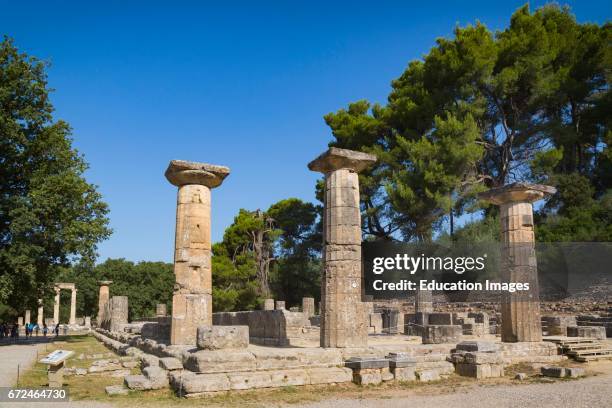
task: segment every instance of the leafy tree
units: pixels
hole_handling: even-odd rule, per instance
[[[322,238],[320,218],[322,207],[293,198],[289,198],[275,203],[266,212],[273,221],[278,233],[275,251],[275,262],[271,278],[276,298],[285,300],[289,305],[299,305],[303,297],[314,297],[318,299],[320,295],[320,286],[321,264],[319,259],[322,245]]]
[[[439,231],[446,213],[453,221],[453,216],[479,209],[473,197],[478,191],[517,180],[545,180],[559,187],[559,195],[545,208],[550,216],[571,207],[569,202],[562,204],[562,197],[568,200],[574,195],[562,190],[576,186],[574,173],[587,178],[594,187],[585,193],[596,202],[610,187],[610,105],[609,81],[611,57],[610,46],[610,25],[578,24],[569,9],[549,4],[532,13],[526,5],[511,16],[509,28],[494,34],[480,23],[456,29],[452,38],[440,38],[424,59],[411,62],[405,72],[395,80],[386,105],[371,105],[366,101],[359,101],[324,117],[335,139],[331,145],[375,153],[380,158],[376,166],[360,176],[364,234],[378,238],[428,241],[435,230]],[[487,209],[486,214],[493,215],[495,210]]]
[[[28,307],[35,311],[37,299],[52,295],[52,286],[62,268],[77,260],[92,265],[95,258],[97,244],[110,235],[107,216],[108,208],[94,185],[87,183],[83,175],[87,167],[85,160],[72,146],[69,125],[65,122],[52,120],[53,107],[50,102],[44,63],[19,51],[6,36],[0,44],[0,136],[0,206],[0,304],[7,304],[17,311]]]

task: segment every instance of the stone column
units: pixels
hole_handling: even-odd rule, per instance
[[[275,308],[275,303],[274,299],[265,299],[264,302],[264,310],[274,310]]]
[[[101,322],[103,321],[104,308],[105,304],[109,301],[110,297],[109,286],[114,281],[107,280],[98,281],[99,287],[99,297],[98,308],[97,323],[98,327],[102,326]]]
[[[167,314],[167,308],[166,304],[157,304],[156,307],[156,317],[165,317]]]
[[[433,296],[431,290],[423,290],[417,289],[415,292],[415,313],[433,313]]]
[[[322,347],[361,347],[367,345],[367,322],[366,307],[361,298],[362,273],[361,266],[361,228],[358,172],[376,162],[375,155],[332,147],[308,165],[310,170],[325,174],[323,230],[324,247],[323,252],[323,274],[321,284],[321,334],[320,343]]]
[[[212,286],[211,263],[211,189],[219,186],[230,172],[229,168],[209,164],[172,160],[164,174],[169,182],[178,187],[174,264],[174,271],[176,280],[173,297],[171,332],[171,344],[195,345],[198,326],[212,326]]]
[[[304,297],[302,300],[302,311],[307,318],[314,316],[315,314],[314,298],[308,297]]]
[[[75,325],[76,323],[76,299],[77,289],[72,287],[71,296],[70,314],[69,323],[71,325]]]
[[[19,316],[17,322],[18,326],[20,326],[20,327],[24,325],[24,322],[23,324],[24,318],[21,316]]]
[[[38,303],[37,318],[37,323],[40,328],[42,328],[44,320],[44,316],[43,303],[42,299],[38,299]]]
[[[122,331],[125,325],[128,324],[128,296],[114,296],[109,300],[110,322],[110,331]]]
[[[24,324],[29,324],[31,321],[31,312],[29,309],[25,311],[25,319]]]
[[[60,293],[61,289],[57,287],[55,287],[55,292],[56,292],[54,300],[54,306],[53,317],[54,323],[56,326],[59,322],[59,318],[60,300]]]
[[[496,188],[480,194],[480,198],[500,206],[501,235],[501,282],[528,282],[530,286],[530,291],[518,291],[514,293],[504,292],[502,296],[501,310],[502,314],[502,342],[534,342],[541,341],[542,336],[537,266],[534,242],[535,242],[532,203],[556,192],[555,188],[549,186],[523,183],[514,183],[502,187]]]
[[[285,310],[286,308],[285,301],[278,301],[278,299],[275,303],[275,310]]]

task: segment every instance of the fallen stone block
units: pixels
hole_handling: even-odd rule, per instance
[[[572,378],[576,378],[581,377],[585,375],[585,371],[583,368],[573,367],[569,367],[565,369],[566,375],[568,377]]]
[[[169,386],[168,376],[167,371],[158,366],[150,366],[143,369],[143,373],[146,378],[150,380],[151,389],[158,389],[165,388]]]
[[[562,367],[549,366],[547,367],[542,367],[541,370],[541,375],[549,377],[562,378],[566,376],[566,369]]]
[[[125,385],[130,389],[135,390],[151,390],[151,382],[148,378],[143,375],[129,375],[124,377],[124,381]]]
[[[416,376],[415,367],[413,366],[411,367],[395,367],[391,369],[395,380],[400,381],[412,381],[416,380]]]
[[[139,362],[135,361],[124,361],[123,363],[122,361],[122,366],[130,369],[135,368],[139,366]]]
[[[426,382],[439,380],[440,378],[439,372],[436,370],[421,370],[423,371],[418,371],[416,372],[416,376],[419,381]]]
[[[606,340],[606,328],[602,326],[567,326],[567,337],[579,337],[592,338],[602,340]]]
[[[159,366],[159,357],[149,354],[143,354],[141,357],[141,364],[144,369],[144,367],[153,366]]]
[[[105,387],[105,391],[107,395],[111,396],[116,395],[127,395],[129,391],[127,388],[123,387],[123,385],[113,385]]]
[[[458,343],[460,340],[463,332],[462,330],[462,326],[458,325],[431,325],[423,328],[422,340],[423,344],[431,344],[454,343]]]
[[[159,359],[159,366],[164,369],[169,371],[183,369],[183,365],[181,361],[179,359],[172,357],[165,357]]]
[[[122,369],[122,365],[117,363],[107,363],[109,364],[101,365],[93,365],[88,369],[88,373],[99,373],[109,371],[113,371]]]
[[[248,347],[249,343],[249,326],[203,326],[197,328],[197,345],[199,349],[208,350],[237,349],[244,349]]]

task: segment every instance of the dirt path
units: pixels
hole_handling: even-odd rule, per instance
[[[410,406],[415,407],[444,408],[470,408],[474,407],[485,408],[489,407],[498,408],[512,407],[557,408],[573,408],[608,407],[612,406],[612,374],[606,374],[574,381],[562,381],[551,384],[507,385],[489,386],[476,386],[463,389],[454,393],[439,395],[413,395],[394,398],[360,399],[331,399],[314,403],[294,406],[302,408],[346,408],[369,407],[402,408]]]
[[[31,343],[29,344],[5,345],[0,345],[0,386],[3,387],[13,386],[16,382],[18,369],[22,371],[31,367],[31,366],[36,360],[38,353],[43,354],[45,349],[46,343]]]

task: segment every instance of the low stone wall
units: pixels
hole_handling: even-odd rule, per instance
[[[224,326],[249,326],[250,343],[256,344],[278,346],[300,345],[305,340],[318,340],[320,335],[319,328],[310,325],[310,321],[302,312],[292,312],[281,309],[279,310],[265,310],[213,313],[213,325]]]

